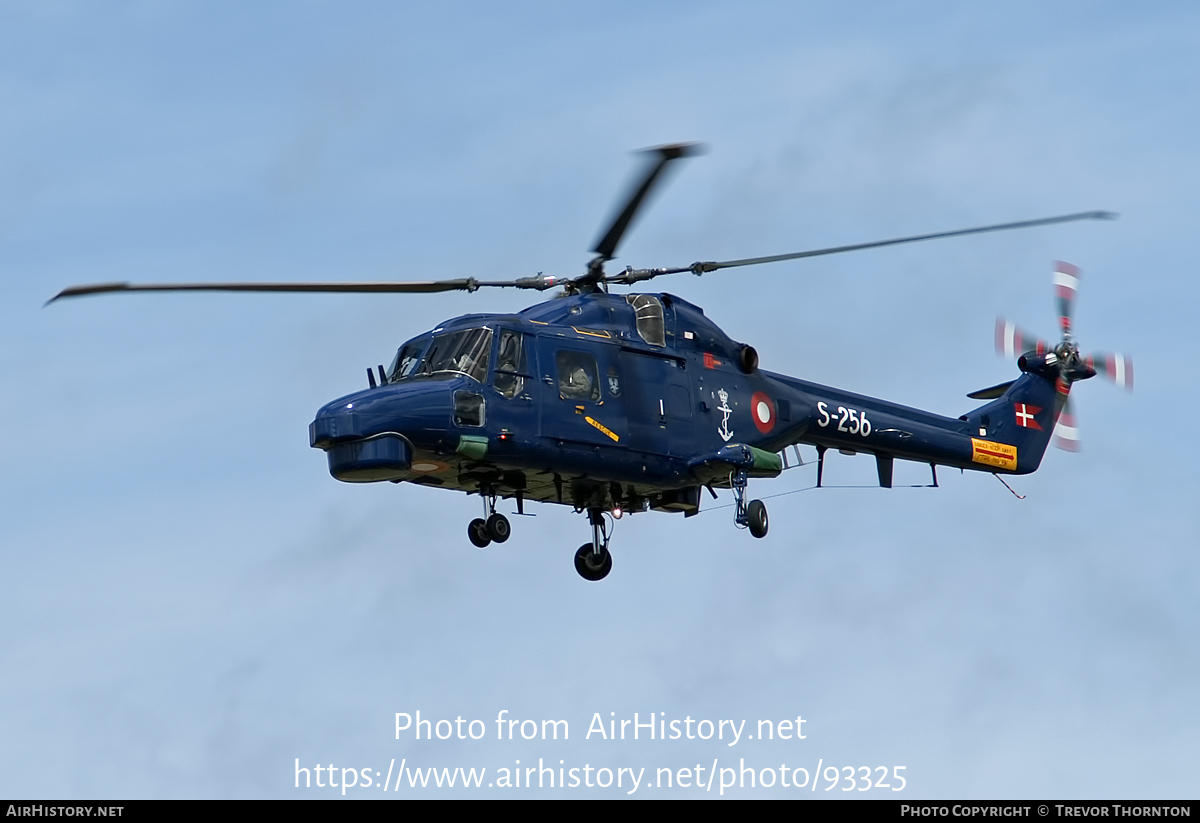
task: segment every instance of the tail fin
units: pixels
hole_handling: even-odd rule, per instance
[[[1037,469],[1049,444],[1062,407],[1065,403],[1069,386],[1036,373],[1025,372],[996,399],[964,416],[970,425],[972,436],[1013,446],[1017,451],[1016,474],[1028,474]]]

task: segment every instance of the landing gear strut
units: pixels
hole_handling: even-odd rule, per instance
[[[765,505],[761,500],[752,500],[747,504],[745,498],[748,485],[748,477],[746,471],[736,471],[731,474],[730,481],[735,497],[735,521],[737,526],[748,528],[754,538],[764,538],[768,531],[768,517]]]
[[[502,543],[508,540],[511,534],[511,525],[505,516],[495,511],[496,495],[489,489],[481,489],[480,494],[484,503],[484,518],[477,518],[471,521],[467,529],[470,542],[478,548],[486,548],[491,542]]]
[[[591,581],[602,580],[612,569],[612,558],[608,550],[609,534],[605,527],[603,509],[589,509],[588,513],[593,531],[593,541],[580,547],[575,554],[575,566],[578,573],[585,579]]]

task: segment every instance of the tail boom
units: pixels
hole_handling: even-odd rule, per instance
[[[873,454],[881,460],[898,459],[994,473],[1027,474],[1037,469],[1049,443],[1061,407],[1055,382],[1040,374],[1028,372],[1013,382],[998,398],[957,419],[789,378],[782,378],[794,391],[792,406],[803,411],[794,424],[767,441],[757,447],[777,451],[791,444],[806,444],[845,452]]]

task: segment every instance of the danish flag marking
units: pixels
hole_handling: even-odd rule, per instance
[[[1036,407],[1022,403],[1014,404],[1017,425],[1021,427],[1041,430],[1042,428],[1035,418],[1036,414],[1041,411],[1041,407]]]

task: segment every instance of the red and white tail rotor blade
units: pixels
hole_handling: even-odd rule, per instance
[[[1133,385],[1133,365],[1132,360],[1129,356],[1120,354],[1094,354],[1086,356],[1086,363],[1096,371],[1126,390],[1132,391]]]
[[[1053,444],[1058,448],[1068,451],[1077,452],[1080,448],[1080,438],[1072,403],[1068,396],[1059,414],[1053,435]]]
[[[1072,335],[1072,323],[1073,309],[1078,287],[1080,272],[1076,266],[1062,261],[1056,261],[1053,277],[1061,333],[1064,340],[1070,339]]]
[[[997,353],[1008,359],[1012,359],[1031,350],[1035,351],[1039,354],[1043,354],[1053,348],[1044,341],[1026,333],[1013,324],[998,316],[996,323],[995,336],[995,342]]]

